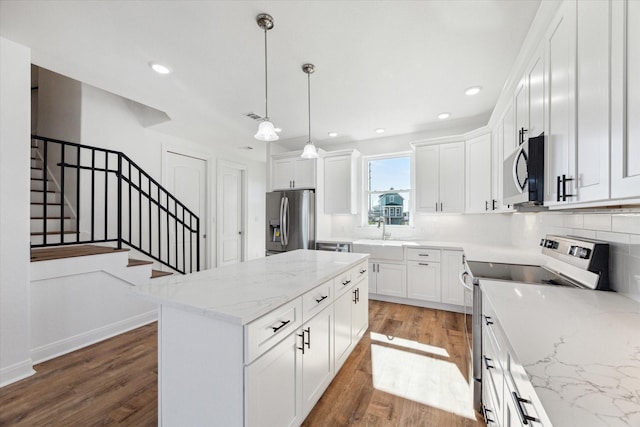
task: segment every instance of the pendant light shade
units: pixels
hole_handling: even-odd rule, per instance
[[[259,125],[258,132],[253,136],[257,139],[263,141],[274,141],[279,139],[279,137],[275,131],[274,126],[270,121],[262,121]]]
[[[304,64],[302,67],[303,72],[307,73],[308,81],[308,129],[309,131],[308,136],[308,140],[301,155],[302,158],[310,159],[318,157],[318,153],[316,147],[313,143],[311,137],[311,120],[310,81],[310,74],[314,72],[315,68],[313,64]]]
[[[265,69],[264,67],[265,75],[265,116],[263,120],[259,125],[258,132],[253,136],[257,139],[263,141],[275,141],[279,139],[279,137],[274,129],[274,125],[270,121],[268,115],[268,83],[267,60],[267,31],[273,28],[274,24],[273,19],[269,14],[260,14],[256,16],[256,21],[259,27],[264,30],[265,50]]]

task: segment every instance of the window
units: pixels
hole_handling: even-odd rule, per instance
[[[367,171],[365,192],[366,204],[366,224],[375,225],[383,218],[390,225],[408,226],[410,218],[409,210],[411,173],[410,169],[411,161],[408,155],[378,157],[365,160],[365,166]]]

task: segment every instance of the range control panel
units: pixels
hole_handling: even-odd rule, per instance
[[[576,242],[566,241],[566,239],[561,239],[561,241],[545,238],[546,239],[541,239],[540,246],[555,252],[586,260],[590,258],[594,248],[594,244],[587,242],[580,242],[580,244],[572,244]]]
[[[538,243],[542,248],[542,253],[589,271],[594,263],[599,265],[608,264],[608,243],[600,241],[587,239],[571,236],[548,235]]]

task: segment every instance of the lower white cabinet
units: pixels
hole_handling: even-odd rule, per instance
[[[253,363],[245,368],[246,388],[246,419],[245,425],[250,426],[295,426],[300,424],[302,420],[302,396],[299,392],[302,386],[302,355],[299,349],[300,339],[297,334],[291,334]]]
[[[459,281],[459,274],[463,267],[463,255],[462,251],[444,250],[442,252],[441,299],[442,304],[443,303],[461,306],[465,305],[464,296],[464,290]]]
[[[334,304],[334,328],[335,370],[336,372],[340,369],[348,357],[351,351],[365,332],[368,326],[368,284],[368,280],[362,280],[352,285],[349,290],[337,298]]]
[[[398,264],[375,262],[369,262],[369,292],[377,294],[398,297],[407,297],[406,282],[406,268],[405,264]]]
[[[440,302],[441,267],[440,263],[434,262],[412,261],[408,261],[407,266],[407,296],[410,298],[436,302]]]
[[[308,414],[333,379],[334,370],[333,337],[333,327],[334,317],[332,307],[327,307],[305,324],[299,331],[299,348],[302,355],[302,414]],[[273,425],[262,422],[261,425]]]

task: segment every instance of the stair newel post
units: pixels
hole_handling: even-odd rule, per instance
[[[43,145],[43,158],[42,173],[44,181],[44,188],[46,189],[48,185],[47,163],[48,141],[44,138]],[[43,245],[47,245],[47,202],[46,191],[43,195]]]
[[[66,148],[65,144],[61,144],[61,161],[60,165],[61,169],[61,182],[60,213],[60,242],[64,244],[64,202],[66,194],[65,189],[65,154]],[[45,188],[44,196],[46,200],[47,192]]]
[[[200,232],[200,218],[196,216],[196,271],[200,271],[200,255],[199,257],[200,251],[200,238],[199,240]]]
[[[117,248],[120,249],[122,248],[122,153],[118,153],[117,176]]]
[[[80,242],[80,216],[81,212],[80,193],[80,182],[81,160],[81,155],[80,146],[77,146],[76,149],[76,195],[76,242]]]

